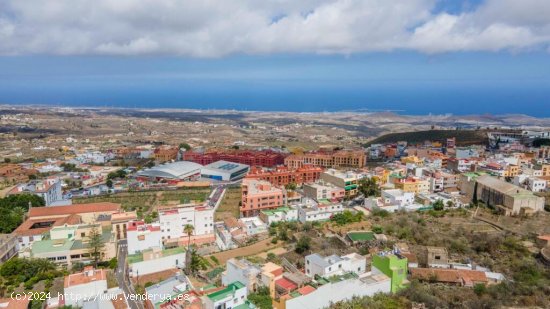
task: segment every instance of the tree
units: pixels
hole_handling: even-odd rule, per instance
[[[369,178],[364,178],[359,181],[359,185],[358,189],[365,197],[376,196],[380,196],[380,187],[379,187],[377,179],[373,177]]]
[[[11,163],[11,159],[7,157],[4,158],[4,163]]]
[[[180,149],[185,149],[187,151],[191,150],[191,146],[189,144],[185,143],[180,143],[179,146]]]
[[[88,238],[88,252],[93,261],[95,267],[97,268],[98,263],[101,261],[103,253],[105,249],[105,244],[103,241],[101,232],[94,226],[90,231]]]
[[[297,242],[296,245],[295,252],[301,254],[309,250],[310,248],[311,240],[310,238],[306,236],[302,236]]]
[[[285,186],[285,188],[288,190],[292,190],[290,191],[296,190],[297,186],[297,184],[293,182],[290,182],[290,183]]]
[[[112,188],[113,186],[113,181],[111,179],[107,179],[106,184],[107,187]]]
[[[273,308],[272,299],[270,295],[270,292],[268,287],[262,286],[257,289],[257,291],[253,292],[248,295],[248,300],[261,309],[269,309]]]
[[[192,261],[192,254],[190,250],[191,238],[192,235],[194,230],[194,226],[187,223],[184,227],[184,231],[188,236],[188,240],[186,256],[186,272],[189,276],[193,270],[192,269],[192,263],[189,261]]]
[[[208,268],[208,264],[206,260],[200,256],[199,256],[195,250],[192,250],[191,254],[190,255],[190,260],[188,260],[186,264],[189,268],[190,273],[188,274],[192,274],[196,273],[201,270],[205,270]]]
[[[444,204],[442,200],[440,199],[438,199],[433,205],[433,209],[437,211],[440,211],[444,209]]]

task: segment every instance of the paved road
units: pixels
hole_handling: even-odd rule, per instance
[[[116,278],[118,282],[120,288],[124,289],[123,290],[130,308],[133,309],[144,309],[143,303],[139,301],[131,299],[129,295],[136,294],[133,288],[129,283],[128,273],[126,260],[127,254],[127,240],[120,240],[118,246],[118,266],[116,272]]]

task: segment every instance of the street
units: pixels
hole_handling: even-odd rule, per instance
[[[118,244],[118,264],[116,272],[116,278],[120,288],[124,291],[125,296],[129,306],[132,309],[144,309],[143,303],[134,299],[134,300],[130,298],[130,295],[136,294],[132,287],[130,286],[128,277],[126,264],[127,248],[127,240],[120,240]]]

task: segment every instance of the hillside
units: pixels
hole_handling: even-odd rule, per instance
[[[396,133],[385,134],[367,143],[366,145],[377,144],[392,143],[400,141],[406,141],[411,144],[421,143],[427,140],[445,142],[447,138],[456,137],[456,144],[459,146],[464,146],[476,144],[487,144],[487,130],[426,130],[424,131],[420,131]]]

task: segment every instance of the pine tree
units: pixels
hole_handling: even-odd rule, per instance
[[[93,261],[95,267],[97,268],[98,263],[102,260],[102,255],[105,249],[105,245],[103,241],[101,232],[95,227],[93,227],[90,231],[90,232],[88,236],[88,243],[89,247],[88,252]]]

